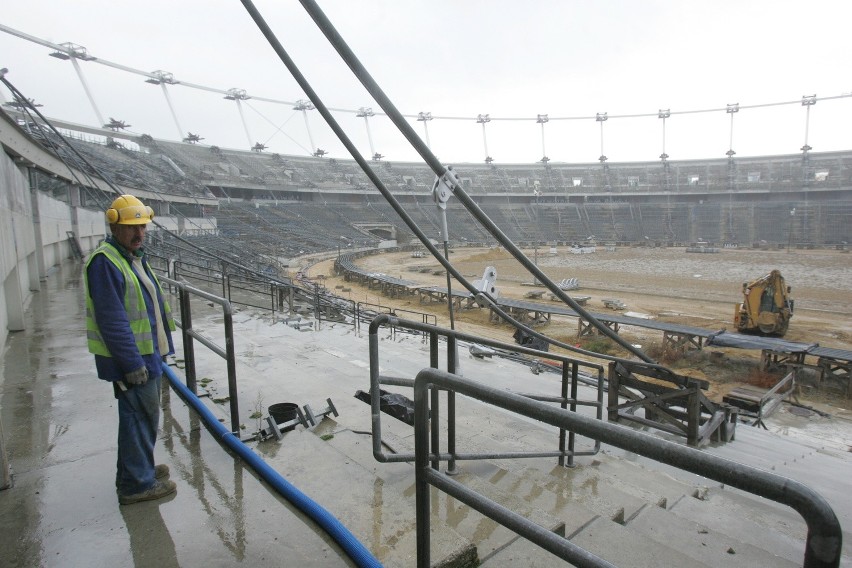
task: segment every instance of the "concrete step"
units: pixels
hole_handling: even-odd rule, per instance
[[[449,526],[452,530],[470,541],[477,549],[477,554],[481,558],[490,554],[517,538],[515,533],[451,497],[433,489],[432,516],[431,520],[433,528],[439,525]],[[413,507],[415,474],[412,464],[404,462],[379,463],[372,454],[371,436],[346,430],[338,430],[326,442],[384,482],[385,491],[392,485],[401,487],[406,496],[410,497]],[[503,492],[471,473],[463,473],[452,478],[484,496],[504,505],[509,509],[554,532],[565,536],[565,522],[538,509],[515,496]],[[405,441],[390,433],[387,438],[400,447]],[[332,424],[327,420],[327,427]]]
[[[800,563],[804,559],[805,541],[774,530],[743,515],[739,508],[731,509],[690,496],[685,496],[670,506],[669,512],[687,522],[696,522],[719,534],[734,537],[743,542],[772,552],[783,559]]]
[[[518,538],[516,533],[471,508],[442,493],[438,498],[433,500],[433,522],[443,522],[448,524],[452,529],[472,542],[477,548],[479,559],[486,559]],[[473,474],[463,473],[452,477],[453,479],[489,499],[526,518],[532,522],[560,536],[565,536],[565,522],[549,514],[510,494],[504,492]]]
[[[730,487],[712,488],[702,497],[704,501],[719,508],[735,512],[755,523],[800,540],[804,541],[807,530],[806,524],[800,515],[791,508]]]
[[[326,439],[326,443],[386,483],[399,483],[405,486],[413,486],[415,478],[413,463],[405,462],[389,462],[383,463],[376,460],[372,452],[372,437],[365,433],[357,433],[347,429],[333,430],[332,424],[328,424],[330,431],[323,429],[318,429],[313,432]]]
[[[804,545],[785,537],[769,539],[771,543],[779,539],[790,554],[784,558],[776,554],[772,545],[767,552],[761,545],[762,538],[754,542],[744,542],[723,532],[718,532],[698,522],[708,511],[698,511],[698,518],[670,515],[663,510],[683,498],[702,503],[693,497],[676,496],[681,490],[704,496],[711,488],[674,479],[659,472],[649,472],[642,466],[603,454],[591,459],[590,463],[572,468],[551,466],[548,471],[543,459],[537,465],[510,471],[494,465],[463,463],[464,468],[478,468],[477,473],[504,490],[520,497],[567,521],[569,534],[590,522],[594,518],[573,515],[563,510],[566,503],[588,512],[595,511],[603,517],[620,522],[624,519],[638,523],[645,534],[653,524],[642,519],[655,519],[663,514],[661,526],[691,527],[692,533],[686,528],[686,536],[705,540],[695,545],[701,547],[703,555],[689,549],[689,538],[681,538],[673,545],[662,537],[660,543],[671,547],[696,561],[716,566],[776,566],[797,565],[801,560]],[[489,556],[484,558],[490,567],[509,557],[545,566],[555,558],[545,551],[535,552],[533,545],[521,548],[515,544],[510,555],[496,553],[493,565]],[[754,533],[753,522],[741,523],[745,532]],[[708,540],[716,546],[713,552],[706,552]],[[721,554],[717,552],[723,542],[729,542]],[[508,463],[501,462],[501,466],[512,467]],[[536,463],[525,459],[522,463]]]
[[[836,479],[837,469],[842,468],[845,472],[852,464],[852,454],[838,452],[829,448],[812,447],[784,437],[764,432],[758,432],[759,435],[740,440],[735,444],[730,444],[713,448],[712,454],[742,463],[748,463],[760,468],[793,478],[805,483],[809,480],[820,482]],[[765,443],[765,439],[771,437],[772,445]]]
[[[554,460],[519,460],[515,462],[501,461],[499,466],[485,462],[458,462],[462,472],[474,472],[503,490],[521,498],[541,509],[566,521],[569,534],[576,524],[586,523],[597,514],[620,521],[627,519],[648,507],[663,505],[670,507],[684,495],[703,494],[722,489],[718,483],[684,472],[676,479],[663,471],[652,471],[645,465],[630,460],[628,456],[611,456],[606,449],[594,458],[578,457],[576,468],[557,468]],[[782,541],[769,547],[770,551],[795,563],[800,563],[804,548],[803,540],[763,535],[763,527],[756,526],[760,519],[745,522],[739,517],[740,530],[729,534],[704,521],[709,509],[698,510],[696,518],[682,514],[689,508],[682,505],[675,514],[683,516],[686,522],[694,522],[739,541],[744,545],[765,548],[767,542]],[[384,430],[392,445],[405,452],[412,451],[410,429],[406,428],[396,435],[387,426]],[[368,450],[363,465],[381,477],[390,479],[393,475],[389,464],[377,464]],[[819,460],[837,457],[812,448],[799,446],[796,451],[805,452],[806,458]],[[497,439],[497,449],[518,449],[507,439]],[[782,522],[796,524],[799,515],[790,509],[792,517]],[[760,538],[740,537],[742,531],[761,534]],[[371,448],[369,437],[365,436],[360,444],[367,449]],[[565,511],[566,504],[576,507],[574,511]],[[393,424],[393,420],[383,420],[383,426]],[[744,493],[744,499],[759,499]],[[484,548],[479,557],[490,554]],[[489,446],[496,440],[489,435]],[[378,474],[377,466],[386,472]],[[846,537],[847,546],[852,540]],[[479,531],[487,531],[483,525]],[[782,554],[775,549],[787,551]]]
[[[624,526],[601,517],[597,517],[576,534],[569,536],[569,540],[586,550],[617,566],[636,568],[682,567],[697,568],[707,568],[707,565],[688,556],[652,541]],[[564,564],[555,556],[538,547],[525,539],[519,539],[481,563],[482,568],[522,567],[527,568],[549,568]]]
[[[370,447],[367,436],[355,446],[355,451],[342,453],[331,443],[322,439],[310,431],[298,428],[285,434],[280,442],[270,440],[257,445],[256,449],[267,463],[282,474],[285,478],[343,522],[352,533],[386,566],[413,566],[416,562],[416,533],[413,468],[405,464],[393,464],[395,473],[407,467],[412,476],[399,476],[398,480],[386,481],[360,464],[362,457],[355,459],[348,454],[363,456],[363,449]],[[468,568],[477,562],[475,546],[443,523],[434,522],[431,535],[433,566]]]
[[[518,567],[531,568],[552,568],[556,566],[568,566],[569,564],[563,561],[558,557],[525,539],[519,537],[509,545],[498,551],[494,555],[482,560],[479,568],[514,568]]]
[[[643,506],[659,502],[660,496],[638,496],[627,491],[616,483],[612,482],[595,467],[590,464],[579,464],[572,468],[565,467],[542,460],[525,460],[529,465],[521,469],[511,471],[523,480],[523,484],[533,484],[556,495],[557,499],[563,501],[572,501],[580,504],[605,518],[621,522],[637,513]]]
[[[749,463],[767,471],[792,479],[811,487],[820,487],[819,493],[831,504],[840,503],[848,499],[848,492],[845,485],[836,481],[847,476],[852,467],[852,453],[839,453],[831,449],[814,448],[798,444],[793,440],[785,440],[783,436],[773,436],[773,442],[780,440],[784,443],[771,446],[761,443],[763,436],[741,441],[724,448],[714,448],[714,454],[736,461]],[[852,526],[852,517],[845,508],[837,508],[836,513],[843,528]],[[852,534],[846,533],[846,541],[852,541]]]
[[[662,566],[700,568],[707,565],[668,547],[650,541],[644,536],[614,522],[599,517],[579,533],[570,537],[573,542],[617,566],[629,566],[633,568],[658,568]]]
[[[459,475],[454,475],[454,479],[474,489],[479,493],[505,506],[511,510],[558,534],[577,531],[595,518],[597,513],[572,500],[558,497],[552,492],[524,481],[489,461],[466,461],[458,463]],[[444,522],[476,545],[479,558],[485,558],[518,538],[516,534],[468,507],[445,495],[439,495],[433,508],[433,522]],[[414,472],[410,465],[405,463],[377,463],[372,455],[370,437],[346,431],[338,431],[328,442],[386,481],[393,481],[403,476],[409,476],[413,488]],[[411,452],[410,438],[383,431],[387,442],[400,452]],[[528,491],[519,491],[520,485],[525,485]],[[499,479],[502,483],[490,483]]]
[[[664,507],[688,492],[706,491],[706,487],[680,481],[658,472],[651,472],[636,464],[601,453],[592,458],[586,457],[578,458],[575,468],[560,467],[552,459],[518,460],[514,461],[502,460],[498,463],[465,461],[457,463],[460,471],[473,472],[508,493],[520,497],[541,509],[566,520],[570,533],[573,525],[581,526],[597,515],[621,522],[649,505]]]
[[[662,471],[652,471],[643,466],[624,457],[618,458],[603,451],[594,457],[587,465],[598,470],[600,477],[624,491],[642,499],[648,503],[657,506],[666,507],[685,494],[691,494],[698,490],[702,492],[707,490],[707,486],[698,482],[690,482],[677,479]],[[578,460],[579,465],[583,466],[583,460]]]
[[[796,562],[782,558],[771,552],[743,542],[727,534],[716,532],[704,525],[678,516],[658,507],[646,507],[633,518],[628,520],[627,527],[638,533],[643,534],[661,544],[678,551],[700,562],[713,566],[721,566],[751,568],[779,568],[801,566]]]
[[[732,511],[736,511],[741,515],[767,527],[801,541],[803,551],[807,530],[807,526],[803,518],[791,507],[774,502],[731,487],[722,488],[712,488],[703,499],[709,502]],[[844,518],[839,518],[843,534],[842,550],[844,555],[852,557],[852,534],[848,529],[848,525],[844,524]],[[840,499],[848,499],[847,496]]]

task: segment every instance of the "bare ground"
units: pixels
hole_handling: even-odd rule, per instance
[[[852,254],[830,250],[781,250],[723,249],[718,253],[686,253],[683,248],[619,248],[608,251],[600,246],[593,254],[572,254],[567,247],[559,247],[553,255],[550,248],[524,251],[553,281],[577,277],[581,288],[568,294],[591,297],[586,307],[590,312],[606,312],[602,298],[620,298],[627,306],[626,314],[715,330],[732,329],[735,305],[741,298],[742,284],[778,268],[793,290],[795,313],[785,339],[850,350],[852,329]],[[662,352],[662,332],[623,325],[618,333],[632,344],[639,345],[647,354],[681,374],[707,379],[713,385],[707,396],[719,400],[730,389],[743,384],[768,385],[781,378],[758,371],[759,351],[713,348],[676,355]],[[488,265],[496,268],[498,292],[502,297],[521,298],[529,291],[543,289],[531,286],[532,278],[504,249],[460,249],[451,250],[452,264],[470,280],[480,278]],[[352,300],[436,314],[439,325],[450,326],[445,305],[421,305],[417,296],[394,300],[333,275],[332,260],[313,265],[308,274],[313,277],[325,276],[325,286]],[[410,253],[387,253],[359,259],[360,267],[426,285],[446,286],[446,276],[420,270],[429,267],[440,272],[441,266],[433,258],[413,258]],[[627,355],[607,338],[577,339],[577,319],[554,316],[551,322],[536,330],[562,341],[596,351]],[[512,343],[513,327],[489,323],[487,310],[474,309],[456,315],[456,328]],[[807,388],[800,394],[811,403],[827,402],[850,409],[850,401],[834,393]],[[462,287],[453,282],[454,290]]]

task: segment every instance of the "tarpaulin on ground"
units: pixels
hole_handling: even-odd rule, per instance
[[[403,395],[396,393],[390,393],[380,388],[380,410],[401,421],[413,426],[414,424],[414,405],[412,401]],[[371,403],[370,393],[358,389],[354,397],[369,404]]]
[[[809,344],[790,341],[775,337],[766,337],[754,335],[747,335],[735,333],[729,333],[724,330],[706,337],[705,346],[727,347],[747,349],[756,349],[767,350],[786,353],[805,353],[819,346],[815,343]]]

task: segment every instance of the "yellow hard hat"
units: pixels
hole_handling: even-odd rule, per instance
[[[132,195],[126,194],[118,197],[113,201],[110,207],[106,212],[106,217],[109,224],[121,224],[128,225],[147,224],[152,221],[154,214],[152,208],[143,204],[141,200]]]

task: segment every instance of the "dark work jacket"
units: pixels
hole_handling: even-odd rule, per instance
[[[141,355],[137,349],[124,306],[125,284],[123,275],[104,254],[97,254],[90,262],[86,276],[89,290],[94,306],[94,315],[104,341],[113,357],[95,356],[96,367],[99,378],[112,382],[124,379],[125,374],[146,366],[151,378],[162,375],[162,356],[174,353],[173,341],[168,327],[162,298],[159,293],[155,303],[151,298],[146,287],[141,286],[154,339],[154,353],[149,355]],[[156,323],[155,307],[161,311],[170,352],[160,354],[158,346],[158,331]],[[132,263],[133,256],[111,236],[106,240],[117,249],[136,273]],[[154,281],[150,266],[141,251],[142,261],[149,278]]]

